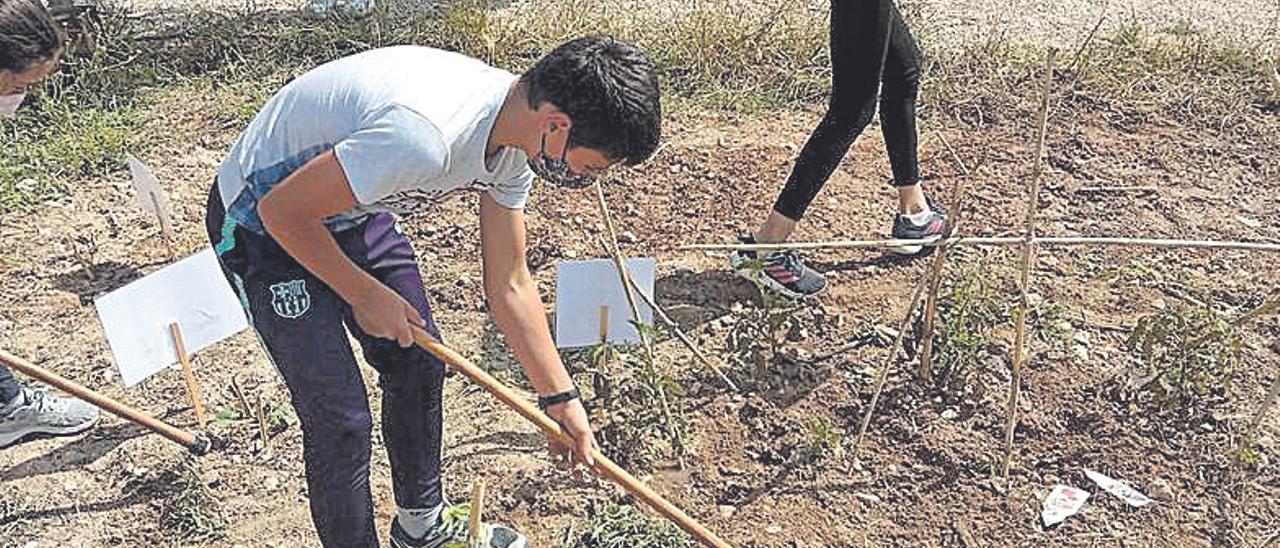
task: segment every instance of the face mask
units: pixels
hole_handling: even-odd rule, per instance
[[[541,150],[537,158],[529,160],[528,164],[532,171],[539,177],[551,183],[564,188],[575,189],[585,188],[596,182],[594,177],[576,174],[572,172],[566,160],[569,147],[567,136],[564,150],[559,160],[553,158],[546,152],[546,142],[547,134],[542,134]]]
[[[17,94],[4,96],[0,96],[0,117],[6,117],[13,116],[26,97],[26,92]]]

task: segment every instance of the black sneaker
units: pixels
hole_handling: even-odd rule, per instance
[[[775,251],[766,255],[761,259],[758,252],[751,250],[736,250],[730,256],[731,266],[740,276],[789,298],[796,299],[817,295],[826,289],[826,279],[822,274],[806,266],[798,254],[793,251]],[[753,236],[745,235],[739,238],[741,243],[748,244],[757,243]]]
[[[921,224],[917,225],[904,215],[898,213],[894,217],[892,231],[892,238],[902,240],[923,240],[947,237],[950,228],[945,214],[931,207],[929,217]],[[889,251],[903,255],[918,255],[927,248],[922,245],[909,245],[911,246],[889,247]],[[930,251],[933,246],[927,247]]]
[[[445,507],[442,511],[436,525],[421,538],[412,538],[400,525],[397,517],[392,520],[389,545],[393,548],[467,548],[469,526],[470,504],[462,503]],[[482,524],[482,533],[483,545],[490,548],[527,548],[528,542],[525,536],[508,527],[495,524]]]

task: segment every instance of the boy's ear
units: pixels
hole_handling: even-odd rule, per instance
[[[540,109],[542,112],[542,125],[547,131],[558,130],[566,131],[572,126],[572,121],[567,114],[548,102],[543,104]]]

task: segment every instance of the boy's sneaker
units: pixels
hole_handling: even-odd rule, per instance
[[[892,234],[892,239],[909,240],[923,240],[938,237],[947,237],[949,230],[949,225],[945,214],[930,207],[924,219],[918,219],[918,224],[906,215],[896,214],[893,221]],[[903,255],[918,255],[927,246],[919,245],[887,248],[892,252]],[[931,251],[933,246],[928,247]]]
[[[49,395],[46,391],[23,388],[21,393],[14,401],[7,404],[0,404],[0,447],[5,447],[29,435],[35,434],[66,435],[78,433],[90,428],[97,422],[99,415],[98,408],[76,399]]]
[[[401,527],[397,518],[393,518],[389,544],[394,548],[468,548],[468,541],[470,505],[465,503],[445,507],[442,511],[436,525],[421,538],[413,538]],[[526,537],[510,528],[494,524],[482,524],[482,545],[491,548],[525,548],[529,545]]]
[[[808,267],[796,252],[788,250],[773,251],[760,259],[759,252],[752,250],[737,250],[731,253],[730,264],[739,275],[751,281],[792,299],[797,299],[817,295],[826,288],[826,279],[822,274]],[[744,244],[755,244],[756,240],[750,235],[739,236],[740,242]]]

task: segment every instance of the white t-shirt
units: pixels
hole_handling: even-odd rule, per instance
[[[490,132],[515,75],[477,60],[451,52],[416,46],[398,46],[368,51],[324,64],[290,82],[270,99],[238,139],[218,173],[219,190],[229,216],[246,229],[264,233],[257,211],[258,200],[295,170],[322,153],[333,150],[351,186],[358,206],[325,221],[334,230],[348,227],[370,212],[388,210],[394,195],[437,199],[461,189],[486,190],[500,205],[513,209],[523,209],[534,180],[523,150],[505,147],[486,161],[485,152]]]

